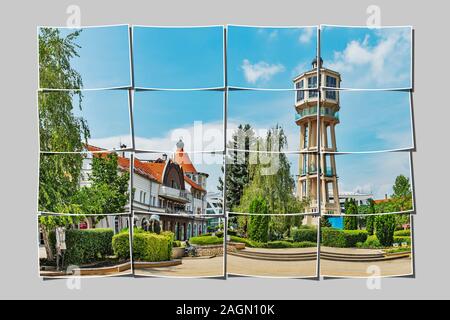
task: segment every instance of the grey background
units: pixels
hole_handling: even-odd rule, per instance
[[[329,0],[304,1],[223,0],[157,1],[25,1],[3,1],[1,11],[1,85],[0,130],[2,139],[0,199],[2,204],[0,238],[0,298],[76,298],[215,299],[277,299],[362,298],[374,299],[385,298],[449,298],[449,251],[447,246],[450,217],[448,184],[450,168],[448,164],[448,122],[450,118],[450,108],[447,103],[448,73],[448,1],[343,1]],[[38,148],[36,90],[38,85],[36,25],[62,26],[67,22],[66,7],[71,4],[80,5],[82,25],[93,25],[125,23],[151,25],[201,25],[216,24],[295,25],[334,24],[365,25],[367,17],[366,9],[371,3],[381,6],[382,25],[414,25],[416,32],[416,69],[414,102],[417,143],[417,151],[414,155],[417,213],[415,220],[416,260],[416,279],[399,278],[382,280],[382,290],[368,290],[364,279],[319,281],[234,278],[227,280],[102,278],[81,280],[81,290],[68,290],[65,281],[42,281],[38,276],[36,241],[36,195],[38,179]]]

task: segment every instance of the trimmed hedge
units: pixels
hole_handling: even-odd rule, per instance
[[[166,232],[159,234],[147,232],[139,232],[134,234],[133,239],[133,256],[136,261],[154,262],[171,260],[172,249],[173,245],[173,233],[169,232]],[[122,259],[129,259],[130,255],[129,248],[129,233],[119,233],[114,236],[112,240],[112,245],[115,255]]]
[[[304,241],[302,242],[290,242],[284,241],[280,240],[282,241],[273,241],[266,243],[262,244],[261,248],[302,248],[317,247],[317,243],[315,242]]]
[[[305,241],[301,242],[292,242],[284,240],[272,241],[265,243],[263,243],[235,236],[230,236],[230,240],[233,242],[244,243],[247,247],[258,248],[303,248],[316,247],[318,243],[314,242]]]
[[[359,248],[373,249],[380,248],[382,247],[379,241],[375,235],[370,235],[372,236],[368,236],[366,241],[364,242],[358,242],[356,246]]]
[[[311,242],[317,242],[317,230],[314,228],[305,228],[299,229],[294,227],[291,231],[291,235],[293,239],[294,242],[306,242],[304,241]]]
[[[255,247],[255,248],[260,246],[260,243],[257,242],[252,240],[236,236],[230,236],[230,241],[234,242],[243,243],[248,247]]]
[[[94,262],[107,256],[113,254],[112,243],[112,239],[115,232],[111,229],[107,229],[100,228],[96,229],[81,230],[77,229],[66,230],[65,234],[67,251],[65,249],[64,258],[64,263],[67,265],[80,265]],[[50,234],[50,245],[56,254],[56,234],[54,230]]]
[[[405,242],[406,243],[409,245],[411,245],[411,237],[403,236],[394,236],[394,243],[396,243],[400,244]]]
[[[330,228],[322,228],[321,241],[324,246],[345,248],[356,247],[357,243],[364,243],[367,239],[369,233],[365,230],[341,230]]]
[[[223,239],[216,236],[200,236],[196,237],[191,237],[189,240],[190,243],[196,245],[213,245],[222,244],[224,240]]]
[[[399,230],[394,232],[394,238],[395,236],[402,237],[410,237],[411,235],[411,230],[409,229],[405,230]]]

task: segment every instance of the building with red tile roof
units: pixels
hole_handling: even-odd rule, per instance
[[[147,228],[157,220],[162,230],[169,230],[175,233],[175,239],[185,240],[206,232],[207,223],[204,217],[206,213],[206,185],[208,174],[197,171],[189,156],[184,150],[184,143],[180,140],[177,144],[177,149],[172,158],[168,158],[165,154],[154,160],[134,159],[133,186],[134,197],[132,206],[135,218],[134,225],[140,227]],[[86,159],[87,163],[83,165],[89,172],[91,157],[102,157],[111,152],[88,144],[86,148],[89,153]],[[118,152],[118,166],[121,171],[130,171],[130,159],[125,152]],[[127,205],[127,211],[131,207]]]

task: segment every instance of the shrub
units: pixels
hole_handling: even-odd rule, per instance
[[[411,237],[403,236],[394,236],[393,239],[393,243],[397,243],[400,244],[405,242],[406,243],[409,245],[411,245]]]
[[[173,247],[181,247],[182,245],[181,241],[177,240],[176,240],[174,241],[173,242]]]
[[[341,230],[330,228],[322,228],[322,244],[325,246],[346,248],[351,247],[356,247],[358,242],[364,243],[367,239],[368,233],[364,230]]]
[[[65,234],[67,251],[65,249],[64,258],[64,263],[67,265],[80,265],[97,261],[109,255],[113,254],[111,243],[114,233],[113,229],[98,229],[78,230],[80,229],[67,230]],[[56,235],[54,231],[50,233],[50,244],[56,254]]]
[[[317,241],[315,242],[304,241],[302,242],[294,242],[292,245],[293,248],[304,248],[317,247]]]
[[[317,242],[317,230],[314,228],[304,228],[300,229],[296,228],[292,228],[291,232],[291,236],[292,236],[294,242],[302,242],[306,241],[313,242]]]
[[[212,235],[212,233],[205,233],[203,234],[197,236],[199,237],[208,237]]]
[[[251,203],[249,209],[250,213],[256,213],[260,215],[253,215],[249,217],[248,231],[248,235],[250,239],[255,241],[262,242],[267,242],[268,240],[269,224],[270,218],[267,214],[268,210],[267,204],[265,199],[261,197],[256,197]]]
[[[133,256],[136,261],[142,261],[153,262],[170,260],[172,251],[173,241],[173,233],[167,232],[160,234],[145,232],[139,232],[134,234],[133,241]],[[120,259],[127,259],[130,257],[129,246],[129,235],[126,233],[119,233],[113,237],[112,244],[114,252]]]
[[[335,247],[346,247],[345,239],[343,231],[331,228],[322,228],[321,233],[321,239],[322,243],[324,246]]]
[[[193,237],[189,239],[189,241],[191,244],[200,245],[213,245],[222,244],[223,242],[223,238],[220,238],[216,236],[201,236],[197,237]]]
[[[411,230],[409,229],[405,230],[399,230],[394,232],[394,236],[405,237],[410,237],[411,235]]]
[[[254,241],[249,239],[243,238],[236,236],[230,236],[230,241],[234,242],[243,243],[248,247],[255,247],[253,248],[261,247],[262,244],[256,241]]]
[[[365,247],[370,248],[380,248],[381,246],[381,245],[379,241],[375,235],[372,235],[371,237],[370,235],[364,243]]]
[[[279,240],[277,241],[272,241],[264,244],[264,247],[269,248],[292,248],[294,244],[286,241]]]
[[[396,219],[394,215],[382,215],[376,217],[375,222],[375,233],[382,246],[387,247],[392,246],[394,234],[396,223]]]

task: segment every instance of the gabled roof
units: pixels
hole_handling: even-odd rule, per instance
[[[147,162],[134,158],[134,172],[156,182],[163,184],[163,178],[164,170],[168,160],[162,160],[155,162]],[[190,161],[189,156],[180,148],[175,155],[175,162],[182,167],[184,172],[193,173],[198,173]],[[102,156],[112,152],[91,145],[87,145],[87,150],[91,152],[95,152],[94,156]],[[121,169],[129,171],[130,165],[130,159],[118,155],[118,164]],[[201,186],[184,174],[184,180],[193,188],[203,192],[207,191]],[[177,153],[179,157],[177,162]]]
[[[191,184],[191,187],[197,190],[204,192],[206,192],[206,190],[191,179],[185,175],[184,178],[185,182],[187,182],[190,186]]]
[[[149,179],[157,182],[162,183],[163,173],[166,163],[164,162],[152,162],[152,163],[141,161],[135,158],[134,161],[134,169],[136,173]],[[94,156],[102,156],[112,152],[91,145],[87,145],[87,150],[91,152],[95,152]],[[119,167],[123,170],[129,170],[130,166],[130,159],[118,155],[118,163]]]

